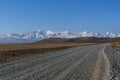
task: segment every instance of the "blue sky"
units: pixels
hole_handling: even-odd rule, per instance
[[[33,31],[38,29],[43,30],[64,31],[65,30],[76,32],[87,31],[98,32],[103,33],[109,31],[115,33],[120,33],[120,0],[0,0],[0,34],[13,33],[18,33],[32,31]]]

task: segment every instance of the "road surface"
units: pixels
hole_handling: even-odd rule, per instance
[[[14,61],[5,63],[0,63],[0,80],[120,80],[120,53],[110,47],[110,44],[104,44],[100,45],[96,45],[80,47],[71,48],[59,51],[53,52],[48,53],[44,54],[37,55],[32,57]]]

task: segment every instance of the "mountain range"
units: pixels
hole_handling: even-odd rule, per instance
[[[120,34],[114,34],[110,32],[107,32],[104,34],[97,33],[93,32],[89,32],[85,31],[77,33],[68,31],[59,32],[53,31],[49,31],[51,30],[46,31],[36,30],[38,31],[34,31],[23,33],[12,33],[4,35],[0,35],[0,43],[20,43],[18,42],[22,43],[21,42],[27,43],[25,42],[33,42],[49,38],[69,38],[84,37],[98,37],[111,38],[120,37]]]

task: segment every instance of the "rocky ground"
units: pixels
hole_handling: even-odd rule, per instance
[[[13,61],[5,63],[0,63],[0,80],[120,80],[120,53],[110,47],[110,44],[103,44],[101,45],[96,45],[80,47],[76,47],[58,51],[52,52],[45,54],[40,54],[29,58],[25,58],[20,60]]]

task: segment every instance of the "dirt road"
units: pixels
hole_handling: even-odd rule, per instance
[[[100,45],[97,45],[71,48],[60,51],[52,52],[46,54],[42,54],[38,55],[32,57],[19,60],[5,63],[0,63],[0,80],[120,80],[120,53],[119,53],[110,47],[110,44],[104,44]]]

